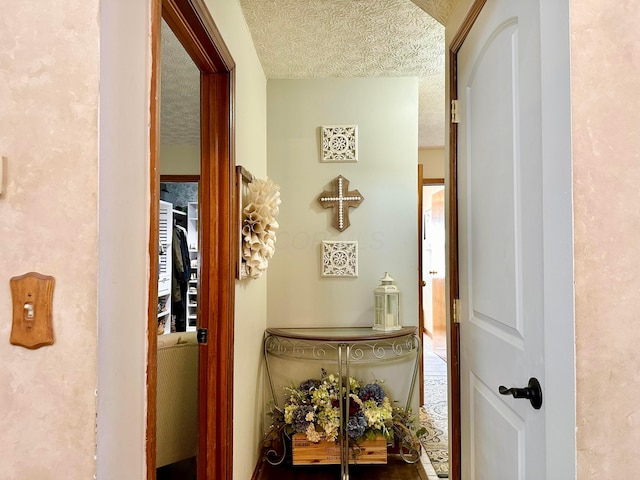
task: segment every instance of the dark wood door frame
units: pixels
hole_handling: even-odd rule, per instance
[[[454,123],[450,116],[449,151],[449,266],[448,272],[450,289],[449,304],[449,312],[454,312],[454,301],[459,298],[458,242],[457,161],[458,153],[457,149],[458,135],[457,123]],[[461,480],[461,415],[460,392],[460,327],[458,323],[450,322],[451,327],[449,340],[450,350],[450,410],[452,414],[450,419],[451,431],[452,456],[450,460],[450,475],[452,480]],[[472,5],[452,41],[449,48],[449,89],[451,102],[458,99],[457,71],[457,59],[459,51],[487,0],[475,0]]]
[[[233,351],[236,224],[234,189],[235,176],[234,141],[234,114],[235,64],[203,0],[153,0],[152,5],[152,23],[151,34],[152,52],[150,145],[151,161],[150,210],[151,226],[149,251],[151,270],[149,291],[147,381],[147,480],[156,480],[156,413],[157,285],[158,259],[157,255],[159,186],[159,158],[158,154],[159,126],[160,29],[161,19],[165,20],[201,72],[201,179],[199,191],[200,299],[199,328],[208,328],[208,342],[199,348],[199,394],[198,411],[200,427],[198,458],[198,479],[232,480],[233,466]]]
[[[200,175],[160,175],[160,181],[161,183],[165,182],[170,183],[199,183],[200,179]]]

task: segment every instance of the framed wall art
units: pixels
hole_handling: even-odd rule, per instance
[[[322,241],[322,277],[358,277],[358,241]]]
[[[321,162],[330,162],[334,163],[347,162],[358,162],[358,129],[357,125],[327,125],[321,127],[321,139],[322,149]]]

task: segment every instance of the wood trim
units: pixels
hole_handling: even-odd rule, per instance
[[[450,276],[449,281],[450,288],[449,305],[449,312],[453,312],[453,300],[459,297],[458,231],[458,196],[457,163],[458,125],[450,121],[449,149],[449,270]],[[449,354],[450,370],[450,396],[451,400],[450,413],[452,455],[450,459],[450,472],[452,480],[461,480],[461,408],[460,385],[460,325],[450,321],[450,350]],[[458,53],[487,0],[475,0],[449,46],[449,84],[450,100],[458,99],[457,59]]]
[[[457,55],[462,45],[466,39],[471,29],[481,12],[487,0],[475,0],[471,6],[466,16],[455,35],[450,45],[449,50]]]
[[[203,0],[162,0],[163,10],[163,17],[182,45],[192,47],[186,50],[202,73],[226,73],[236,67],[232,57]]]
[[[201,79],[201,172],[203,179],[199,193],[200,200],[199,211],[199,253],[200,269],[198,276],[200,281],[199,288],[199,296],[201,300],[211,298],[211,284],[217,284],[216,280],[211,278],[210,265],[212,256],[215,257],[216,253],[210,249],[216,245],[212,238],[212,225],[208,220],[211,216],[212,205],[208,204],[215,191],[216,172],[212,165],[214,161],[211,157],[211,140],[202,133],[210,131],[210,106],[208,98],[209,84],[204,80],[209,76],[202,74]],[[209,464],[215,465],[217,457],[209,458],[209,454],[214,455],[217,438],[214,425],[211,429],[208,414],[209,397],[211,393],[208,383],[210,369],[215,371],[217,366],[215,358],[210,358],[208,348],[199,348],[199,360],[198,383],[200,387],[206,385],[205,391],[200,391],[198,401],[199,434],[208,440],[198,442],[197,479],[217,478],[208,476]],[[198,328],[209,328],[211,310],[215,310],[215,304],[211,305],[208,301],[199,301]],[[208,335],[211,342],[215,337],[213,330]],[[209,450],[209,441],[211,437],[214,449]],[[213,171],[213,179],[210,177]]]
[[[202,152],[203,194],[201,252],[201,298],[208,298],[201,311],[202,328],[209,328],[209,343],[200,353],[200,360],[206,367],[199,370],[207,390],[199,398],[200,421],[206,424],[207,442],[200,442],[200,458],[207,458],[206,465],[198,464],[198,478],[232,480],[233,464],[233,390],[235,262],[235,246],[236,233],[234,227],[236,223],[234,204],[235,166],[232,158],[231,143],[231,75],[202,74]]]
[[[160,84],[160,50],[161,6],[159,0],[151,2],[151,57],[150,116],[150,207],[149,258],[150,272],[147,331],[147,391],[146,458],[147,480],[156,480],[156,432],[157,358],[157,328],[158,266],[159,216],[159,142],[160,122],[159,118],[160,110],[159,100]]]
[[[423,272],[423,233],[424,229],[422,212],[423,208],[423,184],[424,186],[423,172],[424,168],[422,164],[418,164],[418,212],[418,278],[418,302],[419,306],[418,329],[418,333],[421,343],[425,329],[424,321],[423,288],[424,283]],[[420,405],[424,405],[424,347],[420,349],[419,374],[420,381],[419,396]]]
[[[199,328],[209,328],[209,341],[199,349],[199,400],[198,407],[200,434],[197,466],[199,479],[232,480],[233,465],[233,348],[235,276],[234,264],[235,250],[231,247],[236,239],[233,188],[235,177],[233,108],[235,87],[233,68],[235,64],[203,0],[155,0],[152,21],[152,49],[155,54],[152,64],[152,111],[151,133],[152,165],[151,227],[156,229],[150,240],[151,263],[156,262],[150,278],[157,278],[157,226],[153,219],[158,219],[159,183],[157,150],[158,138],[158,94],[160,27],[162,16],[201,71],[201,169],[199,195],[200,234],[200,298],[208,300],[200,302]],[[147,479],[155,480],[156,383],[147,392]],[[155,383],[157,338],[155,328],[149,328],[148,373]],[[149,320],[150,327],[157,322],[155,308],[156,300],[150,291]]]
[[[167,183],[171,182],[176,183],[194,183],[200,181],[200,175],[160,175],[160,182],[167,182]]]
[[[422,181],[422,185],[444,185],[445,183],[445,179],[443,178],[423,178]]]

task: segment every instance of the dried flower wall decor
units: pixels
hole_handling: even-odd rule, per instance
[[[279,227],[276,217],[279,213],[280,197],[280,187],[268,178],[263,180],[255,178],[245,170],[240,167],[238,168],[240,189],[239,195],[242,208],[241,213],[241,265],[239,277],[256,279],[261,277],[268,267],[268,263],[275,253],[276,231]],[[246,190],[243,196],[242,187],[242,179],[250,179],[246,184]],[[242,197],[247,197],[243,203]]]

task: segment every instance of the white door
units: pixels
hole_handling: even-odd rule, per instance
[[[545,387],[543,264],[543,232],[539,6],[536,0],[488,0],[458,54],[458,90],[460,119],[458,139],[459,257],[461,329],[461,378],[462,480],[509,480],[546,478],[545,402],[538,411],[527,400],[499,394],[499,386],[526,387],[530,377],[536,377]]]

